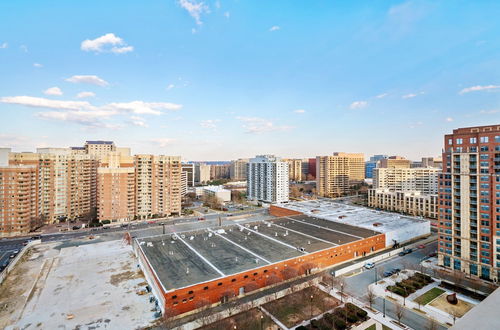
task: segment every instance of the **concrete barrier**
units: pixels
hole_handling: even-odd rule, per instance
[[[33,241],[29,241],[27,245],[22,248],[15,258],[13,258],[9,264],[0,274],[0,285],[1,285],[7,276],[14,268],[19,261],[24,255],[32,246],[37,245],[41,243],[41,240],[31,240]]]

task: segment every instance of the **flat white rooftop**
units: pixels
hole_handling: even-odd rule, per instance
[[[413,226],[417,224],[428,224],[430,221],[420,218],[407,216],[386,212],[379,211],[364,207],[349,205],[322,199],[305,201],[295,202],[290,202],[286,204],[281,204],[280,206],[288,209],[298,211],[306,215],[359,227],[378,231],[384,233],[401,230],[408,226]]]

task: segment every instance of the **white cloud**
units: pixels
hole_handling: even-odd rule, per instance
[[[244,128],[246,133],[253,133],[257,134],[266,132],[279,131],[285,131],[293,129],[293,127],[284,125],[277,126],[270,120],[262,118],[256,117],[235,117],[243,123],[242,127]]]
[[[226,11],[226,13],[225,11],[223,15],[227,18],[230,18],[230,12],[229,11]]]
[[[41,68],[44,66],[42,64],[38,63],[33,63],[33,67],[37,68]]]
[[[140,127],[144,127],[144,128],[148,127],[144,118],[137,116],[132,116],[130,117],[132,125]]]
[[[306,110],[302,109],[298,109],[293,111],[295,113],[302,114],[306,112]]]
[[[365,108],[368,104],[368,102],[366,101],[356,101],[350,104],[350,109],[354,110],[359,109]]]
[[[4,42],[5,43],[0,44],[0,49],[4,49],[8,48],[8,43]]]
[[[178,2],[180,6],[188,12],[190,16],[194,18],[197,25],[201,25],[202,23],[201,18],[202,14],[209,13],[209,9],[207,5],[203,4],[205,3],[200,1],[194,0],[179,0]]]
[[[52,87],[47,89],[44,91],[44,94],[49,95],[55,96],[59,96],[63,95],[63,93],[60,88],[56,87]]]
[[[500,110],[481,110],[480,113],[483,114],[493,114],[500,113]]]
[[[383,98],[389,95],[387,94],[389,93],[384,93],[377,95],[376,98],[379,99]]]
[[[214,129],[214,131],[217,127],[217,123],[221,121],[218,119],[210,119],[208,120],[204,120],[200,122],[200,125],[205,128],[212,129]]]
[[[128,112],[136,114],[145,114],[160,115],[163,110],[174,111],[182,109],[182,105],[172,103],[160,102],[154,102],[134,101],[131,102],[119,102],[107,104],[102,108],[106,109],[123,112]]]
[[[409,99],[417,97],[419,95],[421,95],[425,93],[423,92],[420,92],[416,93],[410,93],[402,96],[403,99]]]
[[[163,148],[169,146],[173,144],[176,140],[171,138],[154,138],[156,139],[152,139],[148,141],[151,142],[158,145],[158,146]]]
[[[56,100],[27,96],[16,96],[12,97],[1,97],[0,102],[2,103],[22,105],[30,107],[51,109],[55,111],[38,112],[36,116],[43,119],[47,119],[72,122],[91,127],[99,127],[116,129],[124,126],[102,121],[111,119],[116,116],[128,114],[144,114],[159,115],[164,111],[172,111],[181,109],[182,105],[172,103],[160,102],[149,102],[137,101],[106,104],[102,106],[95,106],[86,101],[70,101]],[[143,119],[139,117],[131,116],[132,124],[139,126],[145,127],[146,123]]]
[[[274,25],[276,26],[272,26],[269,30],[270,32],[277,31],[281,29],[280,26]]]
[[[76,97],[78,98],[82,98],[95,97],[95,93],[88,91],[85,91],[78,93]]]
[[[166,88],[167,91],[172,89],[176,86],[173,84],[169,84]]]
[[[487,85],[483,86],[477,85],[478,86],[474,86],[462,89],[459,93],[460,94],[461,94],[478,91],[482,91],[486,90],[486,91],[495,89],[499,89],[500,87],[499,85]]]
[[[448,117],[444,120],[447,122],[453,122],[454,119],[452,117]]]
[[[92,40],[88,39],[83,41],[81,44],[81,50],[89,52],[102,53],[107,53],[109,52],[117,54],[121,54],[133,51],[134,49],[133,47],[126,44],[123,39],[117,36],[113,33],[109,33]]]
[[[97,110],[98,108],[85,101],[72,101],[54,100],[43,98],[27,96],[14,96],[12,97],[1,97],[0,102],[5,103],[22,105],[31,107],[44,108],[63,110]]]
[[[103,87],[109,85],[109,83],[95,75],[75,75],[71,77],[66,79],[65,80],[72,83],[86,83],[101,86]]]

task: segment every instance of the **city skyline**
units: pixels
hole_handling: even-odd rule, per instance
[[[485,125],[495,120],[499,113],[500,89],[497,41],[500,24],[494,19],[500,5],[496,3],[390,1],[386,3],[298,3],[272,2],[263,7],[252,3],[221,1],[163,0],[144,3],[129,1],[101,3],[93,1],[66,6],[58,0],[50,8],[28,1],[0,4],[2,14],[0,41],[0,109],[4,124],[0,133],[0,147],[12,147],[14,151],[34,151],[36,147],[65,147],[79,145],[86,140],[112,140],[118,145],[131,146],[133,154],[145,153],[179,155],[186,160],[228,160],[264,154],[293,158],[329,155],[336,151],[363,152],[366,157],[377,154],[401,155],[413,160],[441,154],[441,137],[455,128]]]

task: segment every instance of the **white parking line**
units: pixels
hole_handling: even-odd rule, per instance
[[[313,239],[321,241],[335,246],[337,246],[340,244],[336,244],[334,243],[320,238],[306,234],[299,231],[294,230],[271,222],[272,225],[275,226],[279,227],[283,229],[297,233],[301,235],[313,238]],[[266,223],[268,223],[267,221]]]
[[[247,252],[260,259],[269,264],[271,264],[271,262],[253,252],[227,238],[220,234],[216,232],[209,228],[208,230],[218,236],[224,239],[238,247]]]
[[[295,250],[302,252],[303,254],[307,254],[307,252],[298,250],[297,247],[295,247],[286,243],[264,234],[245,227],[238,224],[239,227],[264,237],[271,240]]]
[[[199,253],[179,236],[176,232],[174,235],[182,242],[199,257],[206,263],[210,266],[222,276],[227,276],[222,272],[209,261]]]
[[[364,239],[364,238],[359,236],[347,233],[329,228],[320,226],[315,224],[309,223],[292,218],[287,217],[285,218],[294,221],[295,221],[308,225],[323,229],[328,230],[334,232],[340,233],[349,236],[354,237],[360,239]]]

